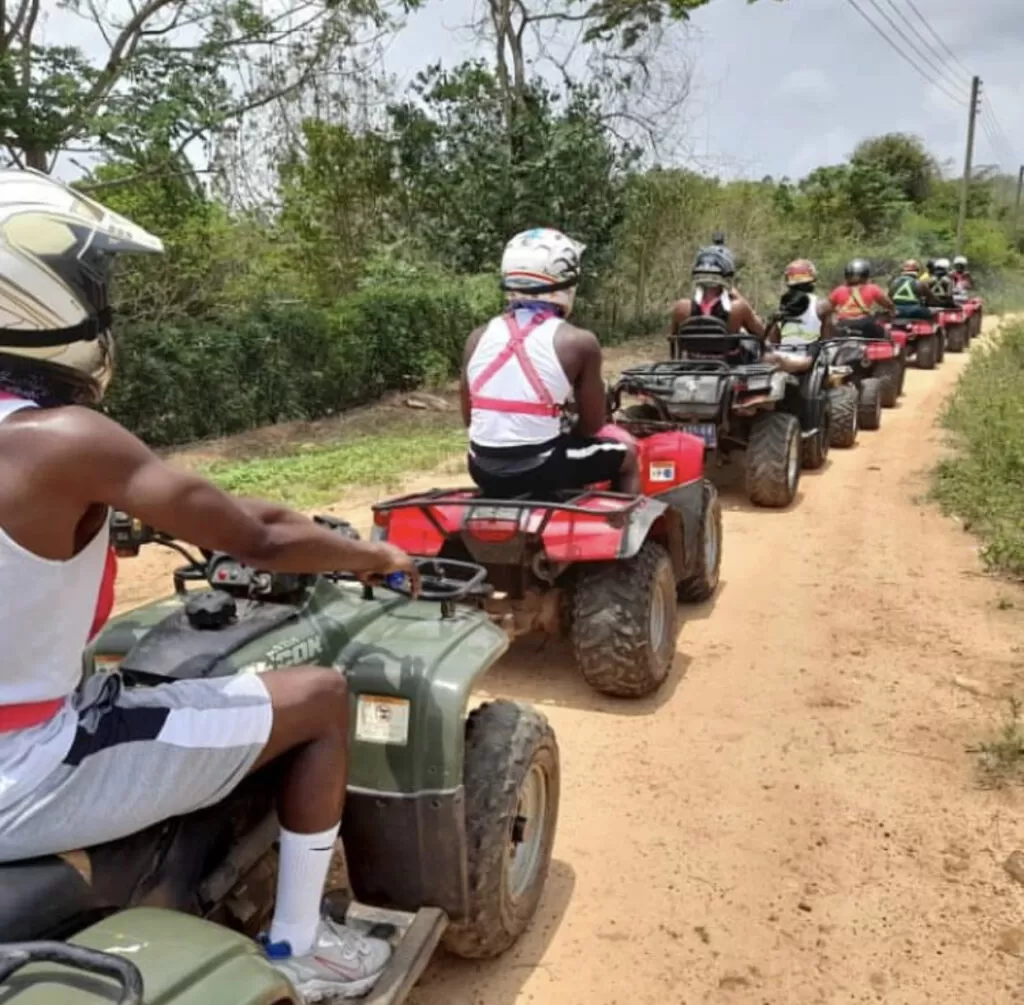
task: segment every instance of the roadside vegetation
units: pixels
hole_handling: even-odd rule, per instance
[[[969,363],[944,413],[943,422],[952,433],[953,455],[940,464],[935,474],[934,493],[946,511],[959,517],[983,542],[982,555],[993,570],[1024,579],[1024,322],[1016,321],[1006,325],[990,342],[974,345]]]
[[[1019,698],[1010,698],[1007,702],[999,727],[992,735],[971,751],[978,756],[979,783],[988,788],[997,788],[1010,784],[1024,782],[1024,721],[1022,717],[1023,705]]]

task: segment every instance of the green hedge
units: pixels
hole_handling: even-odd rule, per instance
[[[153,446],[165,446],[233,433],[287,420],[319,418],[378,397],[383,393],[448,377],[457,371],[465,338],[472,328],[500,309],[500,296],[493,285],[471,280],[426,286],[372,286],[328,309],[299,306],[262,307],[248,312],[167,325],[129,324],[119,330],[117,372],[106,407],[110,414]]]
[[[972,348],[970,360],[944,413],[944,425],[954,433],[954,455],[941,463],[935,474],[935,493],[946,511],[961,517],[984,541],[983,557],[992,568],[1024,578],[1024,322],[1009,323],[989,346],[982,343]]]

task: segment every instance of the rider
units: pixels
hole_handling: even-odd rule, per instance
[[[110,281],[120,253],[161,253],[161,240],[78,192],[36,171],[0,170],[0,598],[0,639],[4,654],[0,675],[0,862],[11,862],[106,843],[221,801],[247,776],[272,761],[281,763],[277,810],[281,827],[276,907],[269,933],[273,959],[303,995],[349,996],[370,989],[391,953],[386,942],[361,936],[320,916],[320,905],[346,795],[349,700],[344,675],[331,668],[308,667],[127,689],[118,674],[93,676],[80,686],[82,651],[96,622],[97,598],[110,593],[109,513],[114,508],[206,550],[227,552],[255,567],[288,573],[348,569],[364,577],[401,571],[418,581],[409,557],[391,545],[348,540],[279,505],[231,497],[198,475],[166,464],[128,431],[97,409],[113,369]]]
[[[601,348],[595,334],[568,323],[581,275],[582,245],[554,229],[533,229],[513,237],[505,248],[500,269],[507,302],[505,313],[470,334],[464,352],[461,386],[462,416],[469,433],[469,472],[485,497],[506,498],[529,494],[544,496],[608,481],[620,491],[635,494],[641,489],[635,450],[622,441],[598,437],[607,415]],[[564,427],[566,405],[574,400],[579,417],[574,430],[567,432]]]
[[[918,278],[923,282],[930,285],[934,277],[933,272],[935,263],[935,259],[927,259],[924,270],[920,274]]]
[[[780,325],[773,326],[773,340],[786,340],[804,342],[812,342],[831,337],[833,333],[832,318],[834,307],[829,299],[818,297],[815,293],[815,286],[818,276],[815,264],[811,260],[799,259],[789,264],[785,271],[786,292],[781,296],[779,309]]]
[[[954,282],[950,274],[950,259],[942,258],[935,261],[932,271],[933,277],[930,288],[936,303],[943,308],[954,309],[956,306]]]
[[[845,284],[838,287],[831,293],[829,298],[835,309],[835,322],[838,326],[853,330],[869,338],[885,338],[885,331],[877,322],[875,315],[880,312],[893,313],[894,306],[888,295],[877,285],[871,282],[870,264],[864,259],[857,258],[849,262],[845,269]]]
[[[765,326],[746,300],[740,296],[729,285],[735,269],[731,254],[721,246],[713,245],[698,251],[692,270],[695,287],[694,296],[679,300],[672,309],[670,335],[678,334],[683,324],[692,317],[708,316],[717,318],[725,323],[730,333],[736,334],[742,331],[762,339],[765,334]]]
[[[889,288],[889,295],[894,305],[897,317],[930,320],[932,316],[928,306],[937,303],[927,283],[918,278],[920,271],[920,264],[911,258],[903,263],[899,273],[891,282]]]
[[[967,257],[961,255],[954,256],[951,278],[954,285],[954,294],[966,298],[974,288],[973,279],[969,270]]]

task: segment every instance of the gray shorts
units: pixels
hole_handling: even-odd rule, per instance
[[[76,700],[78,723],[74,741],[64,760],[28,795],[0,810],[0,861],[11,861],[94,846],[135,833],[171,817],[186,814],[222,800],[245,778],[265,746],[271,732],[272,710],[269,694],[257,674],[245,674],[211,680],[187,680],[149,688],[125,689],[119,675],[90,677]]]

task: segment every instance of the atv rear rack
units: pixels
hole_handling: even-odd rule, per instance
[[[522,515],[528,516],[538,511],[543,513],[540,523],[529,532],[535,536],[541,536],[554,515],[569,513],[595,518],[605,518],[612,527],[624,522],[633,512],[647,501],[645,497],[600,490],[571,491],[562,500],[539,500],[522,495],[506,499],[494,499],[470,495],[474,488],[433,489],[424,493],[417,493],[376,504],[372,507],[373,513],[390,513],[399,509],[417,508],[440,535],[447,536],[449,532],[436,517],[432,507],[457,507],[469,510],[476,509],[520,510]],[[583,499],[607,500],[623,504],[610,510],[584,506],[578,502]]]

